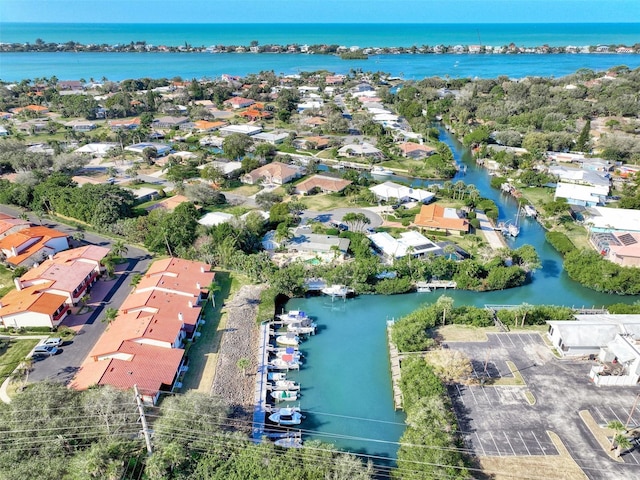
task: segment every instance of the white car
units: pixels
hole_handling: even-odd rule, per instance
[[[32,355],[34,357],[51,356],[55,355],[58,351],[58,348],[55,346],[51,346],[39,345],[34,348]]]
[[[41,345],[46,346],[50,346],[59,347],[62,343],[62,339],[58,337],[52,337],[45,340],[43,341]]]

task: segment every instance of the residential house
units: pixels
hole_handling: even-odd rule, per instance
[[[68,81],[58,81],[57,86],[58,90],[69,91],[84,91],[84,83],[80,81],[76,80],[70,80]]]
[[[110,150],[118,146],[118,144],[113,142],[107,142],[103,143],[90,143],[76,149],[73,153],[87,154],[94,158],[101,158],[105,156]]]
[[[47,107],[40,105],[36,105],[32,104],[24,107],[19,107],[10,109],[9,111],[14,114],[18,114],[22,112],[28,112],[33,113],[39,115],[43,115],[49,113],[49,109]]]
[[[250,136],[251,136],[262,132],[262,128],[254,125],[243,124],[241,125],[229,125],[225,127],[219,129],[220,134],[224,137],[236,133],[244,134]]]
[[[124,150],[134,152],[134,153],[143,154],[146,148],[151,148],[156,150],[158,156],[164,156],[168,154],[172,151],[171,145],[161,143],[153,142],[143,142],[125,147]]]
[[[425,145],[417,143],[411,142],[405,142],[397,145],[402,155],[406,158],[419,159],[423,159],[435,153],[436,149],[432,147]]]
[[[390,261],[410,255],[416,258],[425,257],[429,255],[440,255],[444,252],[442,248],[418,232],[414,231],[409,231],[400,233],[400,238],[395,238],[386,232],[379,232],[368,235],[375,249],[388,261]]]
[[[603,205],[609,192],[609,186],[601,186],[583,185],[559,182],[556,187],[554,199],[561,198],[565,198],[570,205],[576,205],[588,207]]]
[[[570,168],[560,165],[556,165],[548,167],[548,173],[552,175],[557,176],[560,181],[564,183],[572,183],[584,185],[588,185],[602,187],[608,190],[610,187],[610,175],[607,173],[590,170],[586,170],[579,168]]]
[[[0,239],[12,234],[30,227],[30,223],[26,220],[15,218],[5,214],[0,213]]]
[[[4,255],[6,263],[13,267],[23,266],[30,267],[39,262],[56,253],[69,248],[68,238],[67,234],[47,227],[39,226],[25,228],[10,234],[0,240],[0,252]]]
[[[216,226],[231,221],[235,216],[232,214],[221,212],[209,212],[199,219],[198,222],[199,224],[210,227],[211,226]]]
[[[279,162],[272,162],[256,169],[242,176],[241,181],[248,184],[256,184],[262,181],[272,184],[282,185],[289,182],[302,175],[300,168]]]
[[[21,277],[13,280],[18,291],[34,286],[39,286],[42,292],[55,294],[65,297],[65,302],[69,305],[76,305],[96,281],[104,269],[101,262],[109,252],[109,248],[92,245],[60,252],[24,273]]]
[[[355,157],[361,157],[376,158],[380,159],[384,158],[384,154],[378,149],[368,142],[364,142],[360,144],[349,144],[342,147],[338,150],[338,156],[354,158]]]
[[[584,213],[585,219],[585,225],[589,228],[590,232],[629,232],[640,233],[640,210],[632,209],[622,209],[597,206],[588,208]]]
[[[152,211],[158,209],[166,211],[171,212],[179,205],[186,202],[192,202],[185,196],[180,194],[167,197],[160,201],[146,208],[147,211]]]
[[[53,282],[44,282],[46,283],[31,286],[20,290],[13,290],[7,293],[0,301],[0,325],[4,328],[57,327],[69,312],[69,307],[65,296],[46,292],[47,287]]]
[[[185,116],[164,116],[153,120],[152,125],[153,128],[163,128],[168,129],[175,128],[179,128],[180,126],[189,122],[189,118]]]
[[[620,232],[602,233],[594,232],[590,232],[589,239],[592,244],[600,254],[610,261],[624,267],[640,267],[640,233]]]
[[[288,137],[289,139],[289,134],[285,132],[278,133],[272,132],[262,132],[252,136],[253,139],[260,142],[268,143],[274,145],[282,144]]]
[[[320,136],[313,136],[311,137],[306,137],[294,139],[292,143],[295,148],[301,150],[322,150],[326,148],[331,144],[329,138]]]
[[[435,194],[431,192],[421,189],[408,187],[404,185],[397,184],[393,182],[388,181],[369,188],[374,194],[379,201],[394,201],[400,203],[404,203],[412,201],[418,201],[424,203],[428,203],[435,198]]]
[[[303,124],[310,127],[318,127],[326,123],[326,119],[323,118],[318,116],[314,116],[310,117],[305,117],[302,121]]]
[[[109,125],[112,130],[131,130],[136,129],[140,126],[140,122],[141,122],[139,117],[133,117],[135,118],[121,119],[115,119],[109,121]]]
[[[218,129],[227,125],[227,122],[221,121],[213,121],[199,120],[194,122],[194,128],[199,131],[197,132],[204,133],[212,132]]]
[[[419,227],[431,230],[442,231],[451,234],[456,234],[461,235],[469,232],[470,226],[468,220],[461,215],[455,208],[443,207],[435,203],[428,205],[422,205],[420,212],[415,216],[414,225]]]
[[[254,100],[237,96],[227,100],[223,102],[223,104],[230,107],[234,109],[239,109],[248,107],[256,103]]]
[[[76,121],[71,121],[64,124],[65,126],[70,128],[74,131],[79,132],[89,132],[97,128],[97,126],[93,121],[88,121],[74,120]]]
[[[331,235],[313,234],[309,228],[301,227],[294,230],[294,237],[284,244],[288,252],[305,252],[322,254],[323,253],[329,253],[333,251],[337,251],[343,254],[347,253],[350,242],[349,239]]]
[[[353,182],[324,175],[315,175],[297,184],[295,191],[298,194],[307,195],[312,191],[316,189],[324,193],[336,193],[341,191]]]

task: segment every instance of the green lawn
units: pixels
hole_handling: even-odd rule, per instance
[[[220,288],[215,294],[215,307],[208,302],[204,310],[205,325],[201,327],[199,331],[201,335],[195,343],[191,344],[188,350],[189,362],[189,368],[182,381],[183,385],[183,391],[194,390],[209,392],[213,383],[218,358],[217,354],[219,349],[222,334],[226,320],[226,314],[223,310],[222,304],[230,297],[243,285],[249,283],[247,279],[238,274],[220,271],[216,271],[215,279]]]
[[[8,268],[3,265],[0,265],[0,297],[3,297],[7,293],[14,288],[14,285],[12,275],[12,271]]]
[[[11,374],[20,363],[25,358],[38,342],[40,340],[34,339],[11,339],[7,345],[4,340],[0,342],[0,385]]]

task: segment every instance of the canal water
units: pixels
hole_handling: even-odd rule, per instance
[[[404,430],[404,414],[394,411],[389,363],[386,342],[386,320],[404,316],[422,305],[433,302],[445,292],[441,291],[391,296],[368,295],[346,300],[317,297],[294,299],[287,303],[286,308],[303,310],[315,318],[319,326],[319,333],[300,345],[306,361],[301,371],[295,375],[302,385],[302,394],[299,405],[307,417],[302,426],[308,437],[334,444],[338,448],[393,461],[396,457],[399,439]],[[552,304],[579,307],[601,306],[619,302],[631,303],[639,297],[621,297],[594,292],[579,285],[568,278],[562,267],[562,258],[545,240],[545,230],[534,220],[520,218],[520,236],[507,242],[515,248],[525,244],[534,245],[541,259],[542,268],[535,272],[532,282],[520,288],[484,293],[450,290],[445,293],[454,298],[456,305],[512,304]],[[500,220],[514,221],[518,206],[516,200],[490,187],[490,178],[484,169],[476,166],[469,150],[465,148],[450,134],[443,130],[440,138],[451,147],[457,162],[466,166],[466,173],[459,173],[453,181],[461,180],[478,188],[483,196],[493,200],[500,206]]]

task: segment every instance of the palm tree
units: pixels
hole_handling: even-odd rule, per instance
[[[125,244],[123,240],[118,239],[112,244],[110,252],[114,257],[120,257],[120,259],[124,253],[125,255],[128,251],[128,248]]]
[[[616,448],[615,455],[617,458],[621,456],[622,452],[625,451],[633,446],[631,442],[625,435],[620,433],[621,434],[616,435],[613,440],[614,440],[616,444]]]
[[[106,309],[104,313],[104,317],[102,321],[108,324],[112,323],[117,317],[119,313],[120,312],[116,309],[110,307]]]

